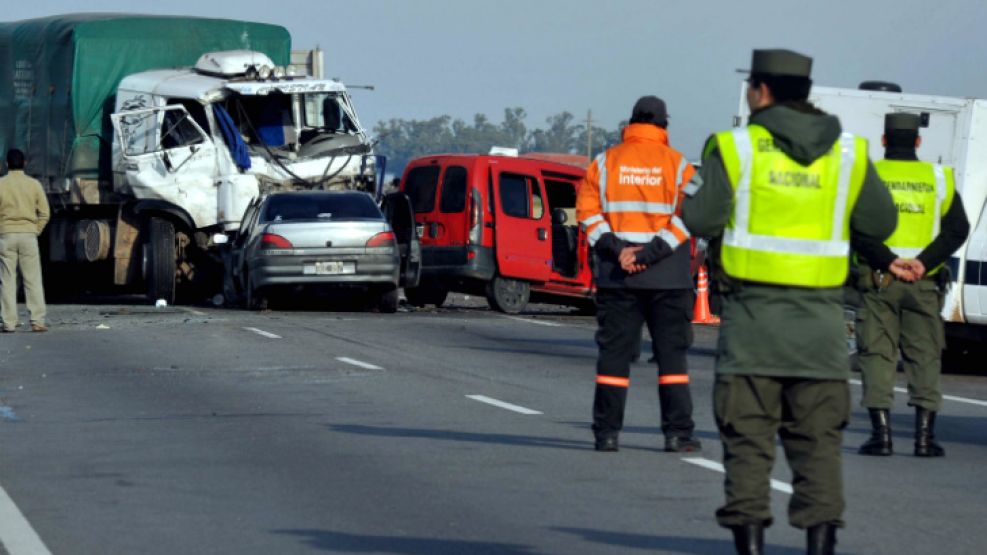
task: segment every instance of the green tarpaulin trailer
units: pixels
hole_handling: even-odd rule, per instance
[[[112,134],[109,114],[113,111],[116,87],[124,76],[152,69],[168,69],[194,65],[201,54],[211,51],[246,49],[266,53],[277,66],[290,63],[291,40],[288,31],[281,26],[230,20],[180,17],[101,14],[75,14],[0,24],[0,153],[14,147],[25,150],[29,159],[28,172],[48,182],[61,177],[109,180]]]

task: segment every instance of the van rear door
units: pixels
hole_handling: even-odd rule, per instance
[[[551,265],[550,216],[543,187],[538,177],[524,168],[501,162],[494,167],[494,189],[496,217],[495,235],[497,263],[500,275],[531,281],[549,281],[551,274]]]
[[[438,234],[438,224],[436,217],[438,185],[441,168],[437,160],[433,160],[431,163],[411,168],[406,174],[402,182],[402,191],[408,196],[415,215],[417,234],[421,241],[422,246],[432,246],[436,241]]]
[[[439,199],[437,211],[433,213],[432,218],[437,223],[435,240],[444,247],[462,247],[467,244],[468,232],[467,210],[470,205],[469,198],[469,173],[466,167],[450,162],[443,170],[438,195]]]

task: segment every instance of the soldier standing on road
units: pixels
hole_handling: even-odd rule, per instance
[[[49,219],[49,206],[41,183],[24,174],[25,158],[21,150],[11,149],[7,154],[8,174],[0,179],[0,318],[2,322],[2,332],[14,332],[18,323],[17,304],[17,276],[19,267],[23,282],[32,331],[43,332],[48,330],[45,321],[46,313],[38,239]]]
[[[599,349],[593,416],[594,445],[598,451],[618,451],[618,433],[622,430],[631,361],[637,355],[643,323],[648,320],[658,369],[658,392],[665,451],[675,452],[700,450],[700,442],[693,437],[694,426],[686,354],[692,340],[691,324],[693,295],[689,263],[689,234],[678,215],[683,187],[693,177],[694,169],[681,154],[668,145],[666,104],[660,98],[645,95],[634,104],[629,125],[623,130],[623,142],[601,154],[589,167],[577,199],[577,218],[585,230],[597,261],[596,269],[598,324],[596,339]]]
[[[882,456],[892,455],[890,419],[899,346],[908,382],[909,405],[916,408],[914,455],[924,457],[944,456],[944,450],[934,439],[935,417],[941,406],[940,378],[942,349],[945,345],[944,327],[940,314],[945,289],[949,282],[948,271],[942,266],[968,237],[969,225],[959,194],[955,190],[953,168],[919,161],[915,149],[922,143],[919,135],[920,117],[914,114],[894,113],[885,116],[885,159],[874,164],[898,207],[898,228],[885,242],[862,240],[854,241],[854,249],[867,261],[859,267],[857,287],[861,291],[863,304],[858,312],[857,341],[863,388],[862,405],[868,409],[872,425],[872,435],[859,449],[860,454]]]
[[[714,134],[704,148],[700,186],[688,186],[683,206],[683,220],[696,235],[717,238],[712,261],[717,264],[717,286],[723,295],[713,405],[724,452],[726,503],[715,512],[719,524],[732,530],[738,554],[763,554],[763,529],[772,523],[769,481],[775,455],[775,439],[779,435],[793,476],[793,493],[787,510],[791,525],[807,531],[808,554],[832,554],[845,505],[842,492],[841,457],[842,433],[850,414],[849,360],[845,342],[843,286],[848,274],[850,240],[859,234],[881,241],[893,232],[896,220],[893,203],[867,156],[867,141],[842,132],[839,120],[809,104],[811,58],[786,50],[754,50],[747,92],[751,113],[749,126]]]

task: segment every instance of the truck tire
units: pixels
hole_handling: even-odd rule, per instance
[[[425,305],[432,304],[438,309],[445,301],[449,293],[448,289],[440,287],[428,286],[418,286],[420,287],[405,288],[404,293],[409,304],[416,307],[424,307]]]
[[[163,298],[169,305],[175,303],[177,286],[176,279],[177,272],[176,253],[176,235],[174,223],[162,218],[153,217],[149,220],[148,231],[148,239],[144,244],[145,270],[145,279],[147,287],[147,298],[153,302]]]
[[[507,278],[497,275],[487,284],[486,293],[488,304],[496,310],[509,314],[518,314],[526,307],[530,297],[530,288],[528,282]]]

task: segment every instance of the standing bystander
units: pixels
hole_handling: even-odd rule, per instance
[[[38,239],[49,219],[49,207],[44,190],[39,182],[25,174],[25,157],[22,151],[10,148],[6,157],[8,173],[0,179],[0,319],[2,323],[2,332],[14,332],[18,323],[17,296],[19,268],[22,277],[32,332],[46,332],[48,328],[45,322],[46,314]]]

